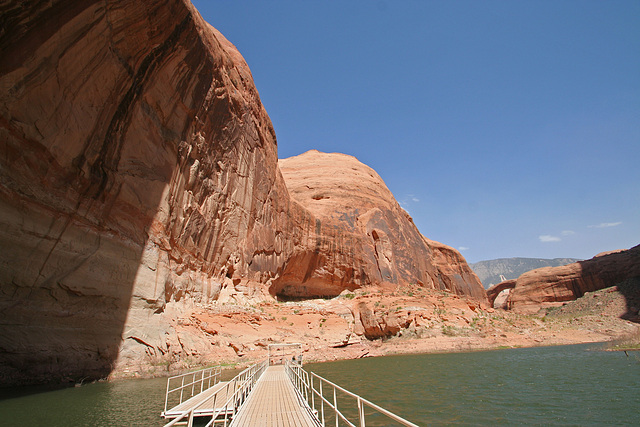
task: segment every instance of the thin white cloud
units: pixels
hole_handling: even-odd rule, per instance
[[[420,199],[416,197],[412,197],[412,201],[415,202],[419,202],[420,200]]]
[[[608,223],[601,223],[597,225],[591,225],[587,227],[589,228],[605,228],[614,227],[618,226],[622,224],[622,222],[610,222]]]
[[[561,233],[562,236],[567,236],[575,234],[575,232],[571,230],[563,230]]]
[[[541,235],[540,234],[539,239],[541,242],[556,242],[561,241],[561,238],[557,237],[558,236],[546,235]]]
[[[457,248],[459,249],[457,250],[461,251],[465,251],[470,249],[469,247],[461,246]]]

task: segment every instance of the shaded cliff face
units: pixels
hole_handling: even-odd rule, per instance
[[[167,303],[186,299],[207,300],[216,298],[223,284],[248,270],[245,254],[282,250],[286,242],[274,249],[277,232],[290,231],[288,197],[277,168],[276,142],[271,123],[261,104],[247,65],[233,46],[201,19],[189,2],[177,1],[153,1],[2,3],[3,31],[0,35],[0,189],[0,275],[2,323],[0,335],[0,364],[4,378],[27,380],[105,376],[111,370],[122,347],[133,355],[165,355],[171,342],[180,347],[162,315]]]
[[[45,2],[0,1],[2,24],[0,35],[0,275],[0,384],[104,377],[114,369],[125,370],[143,360],[150,363],[202,356],[215,350],[210,336],[185,333],[180,324],[194,306],[203,307],[234,295],[261,298],[265,289],[283,296],[335,295],[343,289],[372,284],[412,282],[484,299],[477,280],[459,254],[447,247],[424,239],[388,193],[345,212],[344,220],[335,220],[291,200],[278,166],[276,138],[245,61],[230,43],[203,20],[188,1],[55,1]],[[394,248],[404,237],[410,242]],[[374,209],[374,202],[387,203]],[[418,252],[407,249],[417,244]]]
[[[299,297],[336,295],[344,290],[370,285],[388,285],[417,284],[426,288],[444,290],[485,300],[485,294],[478,278],[471,270],[462,256],[452,248],[427,239],[420,234],[409,215],[402,209],[377,173],[351,156],[335,153],[329,154],[311,151],[304,154],[279,161],[281,171],[292,198],[315,217],[315,243],[297,254],[285,264],[283,273],[271,284],[272,292],[284,296]]]
[[[535,270],[523,274],[516,280],[507,302],[509,309],[524,313],[535,312],[544,307],[555,306],[567,301],[574,300],[581,297],[586,293],[612,286],[631,278],[640,277],[640,246],[636,246],[630,249],[601,254],[591,259],[557,267],[548,267]],[[495,286],[497,290],[500,284]]]

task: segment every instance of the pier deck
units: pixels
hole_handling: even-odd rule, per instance
[[[259,379],[247,400],[233,419],[231,426],[236,427],[252,426],[259,427],[277,426],[282,427],[316,427],[320,425],[311,413],[309,408],[299,397],[286,373],[283,365],[269,366]]]

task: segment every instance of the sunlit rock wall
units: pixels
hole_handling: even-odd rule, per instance
[[[333,296],[344,290],[370,285],[383,285],[416,284],[424,287],[473,297],[484,301],[486,296],[480,282],[459,252],[443,244],[427,239],[420,233],[407,212],[402,209],[378,174],[374,170],[349,155],[311,151],[298,156],[280,160],[280,167],[292,198],[315,216],[315,244],[298,253],[286,263],[283,273],[273,282],[272,292],[290,296]]]

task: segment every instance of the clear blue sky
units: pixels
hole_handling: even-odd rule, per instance
[[[262,100],[275,127],[281,159],[313,149],[351,154],[376,170],[425,236],[459,249],[469,262],[505,257],[563,257],[590,258],[598,252],[640,245],[640,1],[555,1],[262,1],[200,0],[194,2],[204,18],[235,44],[249,65]]]

